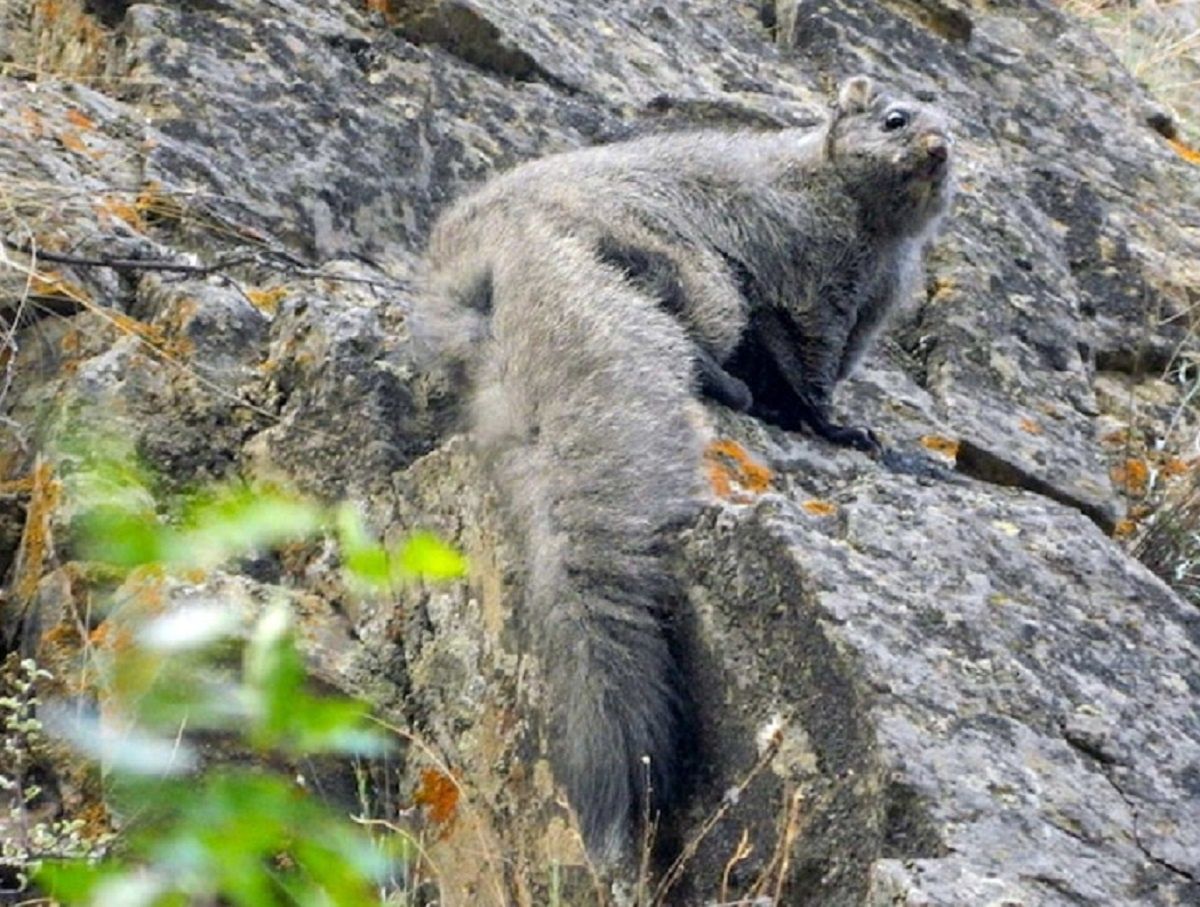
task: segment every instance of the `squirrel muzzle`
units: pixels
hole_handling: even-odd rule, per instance
[[[948,169],[951,153],[951,141],[948,136],[940,132],[929,132],[920,138],[920,145],[926,155],[924,165],[919,172],[919,177],[931,180],[935,180],[943,176]]]
[[[949,137],[939,132],[930,132],[921,137],[920,143],[926,157],[924,165],[921,169],[919,175],[923,178],[933,180],[942,176],[949,167],[951,144]]]

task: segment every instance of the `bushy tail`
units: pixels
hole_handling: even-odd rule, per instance
[[[552,761],[580,822],[587,848],[596,859],[611,860],[625,854],[638,816],[668,793],[677,762],[678,688],[675,667],[663,627],[675,590],[665,562],[670,531],[686,521],[696,506],[701,442],[689,404],[692,380],[691,346],[677,323],[615,270],[602,263],[584,240],[542,227],[524,225],[490,235],[491,336],[483,345],[474,408],[476,430],[491,458],[507,505],[523,533],[529,559],[525,615],[544,673]]]

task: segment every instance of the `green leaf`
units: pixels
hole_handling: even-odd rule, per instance
[[[271,747],[281,743],[293,719],[305,677],[304,665],[292,639],[290,613],[286,605],[278,602],[269,608],[258,621],[245,651],[244,679],[250,694],[258,705],[258,712],[253,718],[249,736],[259,747]]]
[[[97,886],[105,879],[115,877],[124,871],[123,865],[115,860],[111,860],[102,865],[94,865],[82,860],[76,861],[45,861],[34,874],[34,880],[54,899],[67,903],[85,903]]]
[[[367,532],[357,510],[352,504],[344,503],[337,507],[335,514],[335,526],[339,544],[343,552],[353,551],[373,545],[374,541]]]
[[[142,726],[122,727],[101,721],[97,714],[79,711],[62,702],[45,702],[41,707],[40,716],[47,733],[70,743],[74,748],[104,765],[106,769],[126,774],[167,775],[191,770],[196,762],[196,755],[190,746],[182,741],[154,733]]]
[[[397,568],[402,574],[436,580],[447,580],[461,577],[466,573],[467,567],[466,560],[458,552],[431,533],[425,532],[416,532],[409,537],[395,556]]]
[[[368,708],[354,699],[327,696],[313,697],[304,690],[306,671],[292,634],[290,615],[285,605],[277,604],[265,613],[256,626],[245,655],[245,680],[251,700],[257,706],[248,735],[257,746],[306,753],[337,751],[361,753],[379,752],[386,749],[386,739],[367,724]]]
[[[180,903],[177,898],[164,899],[164,895],[169,895],[169,884],[166,880],[154,873],[131,871],[104,879],[96,886],[89,899],[92,904],[107,907],[166,907],[166,903]]]
[[[391,565],[388,553],[382,546],[375,545],[344,552],[343,557],[344,568],[354,579],[370,586],[389,586],[391,579]]]
[[[350,504],[340,506],[336,515],[336,526],[344,568],[350,579],[375,588],[388,588],[406,579],[417,578],[443,580],[461,577],[466,573],[466,560],[456,551],[429,532],[417,532],[410,536],[396,549],[390,551],[375,541],[366,530],[357,512]]]
[[[332,904],[341,907],[375,907],[378,903],[373,883],[386,875],[393,862],[385,851],[373,846],[359,834],[352,834],[344,827],[330,825],[320,837],[308,835],[296,841],[292,850],[297,862],[304,870],[308,878],[310,891],[301,903],[316,904]]]
[[[379,883],[399,859],[417,859],[411,839],[365,834],[291,782],[264,772],[208,770],[186,776],[162,774],[196,765],[180,729],[238,728],[253,745],[297,758],[329,751],[376,754],[391,743],[369,720],[368,706],[352,699],[311,695],[289,608],[276,602],[260,617],[243,649],[242,676],[231,679],[227,658],[238,611],[206,602],[163,614],[134,630],[132,646],[107,651],[107,675],[130,723],[106,727],[96,720],[61,722],[60,733],[109,765],[105,798],[135,820],[121,830],[121,861],[111,857],[100,869],[80,862],[48,864],[38,880],[64,904],[176,907],[197,903],[331,907],[375,907]],[[150,490],[153,479],[138,468],[131,452],[80,443],[63,473],[72,494],[80,545],[94,558],[125,568],[157,563],[167,567],[208,567],[286,542],[310,537],[329,524],[330,513],[314,503],[278,490],[228,486],[187,501],[176,523],[165,524]],[[460,555],[426,532],[391,550],[372,537],[351,505],[341,505],[332,514],[347,578],[385,588],[406,577],[446,578],[461,575],[466,567]],[[42,708],[53,731],[53,708]]]
[[[82,559],[110,564],[124,569],[128,569],[162,560],[167,549],[169,532],[159,525],[153,513],[137,512],[110,504],[87,510],[72,522],[72,529],[78,539]]]
[[[387,739],[374,728],[368,725],[369,709],[364,703],[348,698],[305,696],[299,708],[293,710],[290,731],[294,739],[294,745],[300,752],[346,752],[364,755],[382,753],[388,749]]]
[[[278,890],[290,892],[290,903],[376,904],[370,884],[385,873],[391,864],[387,851],[380,851],[365,834],[341,820],[308,794],[276,777],[241,772],[228,772],[211,775],[202,785],[179,795],[183,807],[170,837],[142,837],[138,842],[149,844],[149,857],[171,877],[199,877],[209,880],[209,893],[219,893],[237,904],[256,905],[279,903]],[[270,868],[279,854],[287,854],[294,869],[284,870]]]
[[[238,628],[240,619],[231,607],[212,602],[205,602],[174,608],[161,616],[148,621],[138,629],[137,638],[139,645],[151,650],[161,652],[182,652],[207,647],[215,641],[231,636]]]
[[[344,569],[349,580],[374,588],[387,588],[391,582],[391,564],[387,551],[372,538],[366,530],[356,509],[348,503],[340,506],[336,511],[335,524]]]
[[[214,495],[194,501],[184,518],[188,528],[175,537],[164,553],[164,560],[173,565],[206,568],[215,567],[232,558],[244,556],[282,544],[311,537],[319,529],[323,519],[322,509],[310,502],[278,491],[242,487],[224,489]]]

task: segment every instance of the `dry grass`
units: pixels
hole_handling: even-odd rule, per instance
[[[1154,501],[1139,529],[1133,551],[1137,557],[1188,601],[1200,607],[1200,323],[1193,322],[1180,351],[1171,365],[1169,375],[1179,392],[1178,401],[1167,423],[1159,449],[1146,462],[1158,461],[1148,477],[1146,498]]]
[[[1184,4],[1176,0],[1062,0],[1059,6],[1090,25],[1111,48],[1122,63],[1159,101],[1174,111],[1181,136],[1194,148],[1200,143],[1200,17],[1193,13],[1190,19],[1181,12]]]
[[[1200,319],[1191,308],[1184,313],[1191,323],[1172,363],[1158,381],[1175,387],[1177,394],[1172,413],[1152,412],[1156,407],[1136,404],[1132,385],[1122,465],[1114,469],[1114,478],[1129,500],[1128,517],[1118,528],[1118,534],[1127,536],[1135,554],[1186,599],[1200,606],[1200,429],[1200,330]],[[1174,113],[1178,136],[1172,147],[1190,161],[1200,148],[1200,13],[1178,0],[1060,0],[1059,5],[1091,26],[1122,63],[1155,98]]]
[[[1125,540],[1133,553],[1181,595],[1200,606],[1200,352],[1200,325],[1192,325],[1177,355],[1164,373],[1120,376],[1127,388],[1121,403],[1111,398],[1109,418],[1124,426],[1101,439],[1110,460],[1113,484],[1126,500],[1125,518],[1117,524],[1116,535]]]
[[[1157,512],[1150,523],[1135,552],[1140,559],[1189,602],[1200,608],[1200,469],[1193,469],[1191,482],[1175,499]]]

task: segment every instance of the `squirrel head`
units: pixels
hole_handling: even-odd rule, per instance
[[[934,106],[881,90],[871,78],[859,75],[847,79],[838,90],[826,141],[826,156],[879,230],[904,235],[924,234],[948,208],[953,194],[952,161],[953,140],[946,116]]]

